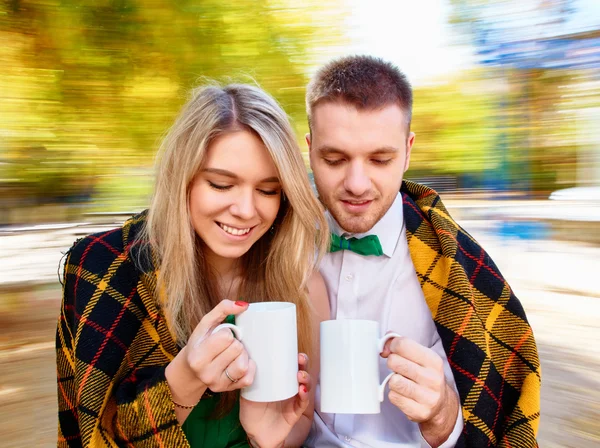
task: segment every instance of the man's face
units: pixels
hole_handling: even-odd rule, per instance
[[[393,104],[377,110],[359,110],[352,105],[341,102],[319,104],[313,109],[312,120],[312,135],[305,136],[309,147],[310,162],[320,199],[341,227],[349,233],[364,233],[371,229],[383,216],[391,206],[399,191],[402,181],[403,174],[409,167],[410,154],[415,135],[407,132],[406,116],[399,106]]]

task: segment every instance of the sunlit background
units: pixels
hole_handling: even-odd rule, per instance
[[[186,98],[188,90],[206,78],[257,83],[276,97],[292,119],[302,148],[306,125],[303,96],[308,78],[321,64],[336,56],[359,52],[381,56],[399,65],[413,82],[415,99],[413,129],[417,135],[408,177],[438,189],[451,212],[489,251],[525,306],[539,346],[543,369],[542,412],[539,440],[541,447],[595,447],[600,445],[600,287],[596,280],[600,271],[600,2],[596,0],[260,0],[0,0],[0,434],[2,447],[55,446],[57,421],[53,340],[61,293],[57,274],[62,254],[77,237],[114,226],[146,206],[152,186],[153,159],[158,143]]]

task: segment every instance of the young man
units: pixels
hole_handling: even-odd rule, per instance
[[[535,447],[539,416],[540,367],[534,339],[520,303],[485,251],[451,218],[436,193],[425,186],[403,180],[416,136],[410,130],[413,90],[405,77],[395,66],[373,57],[359,56],[339,59],[320,69],[307,88],[307,104],[310,132],[306,137],[317,190],[326,209],[333,235],[331,251],[322,262],[321,272],[327,282],[332,319],[366,319],[379,321],[383,331],[393,331],[403,335],[386,344],[380,363],[380,378],[394,371],[380,415],[321,414],[318,400],[315,421],[306,446],[405,447]]]

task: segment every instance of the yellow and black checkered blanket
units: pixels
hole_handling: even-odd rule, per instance
[[[151,265],[142,273],[132,263],[135,237],[145,219],[145,213],[130,219],[120,228],[86,237],[71,247],[65,264],[63,298],[56,338],[59,418],[58,447],[185,447],[189,445],[176,419],[169,389],[164,376],[164,369],[178,350],[155,299],[156,273]],[[462,405],[465,427],[456,447],[534,447],[539,418],[540,369],[534,338],[521,305],[485,251],[451,219],[436,192],[421,185],[405,182],[402,188],[408,243],[415,267],[454,374]]]
[[[402,186],[403,206],[410,253],[428,305],[433,316],[456,381],[464,418],[464,430],[456,446],[477,448],[490,447],[523,448],[537,446],[536,437],[540,415],[540,366],[535,341],[522,306],[492,260],[476,241],[451,218],[436,192],[423,185],[405,181]]]
[[[165,368],[178,352],[178,348],[171,335],[155,299],[156,273],[150,265],[144,274],[136,268],[133,262],[140,249],[132,245],[145,219],[145,213],[129,219],[121,228],[83,238],[70,249],[65,263],[62,306],[57,331],[56,346],[58,385],[58,447],[190,447],[176,418],[169,388],[165,378]]]

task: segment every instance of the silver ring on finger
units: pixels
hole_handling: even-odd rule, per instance
[[[231,382],[236,383],[240,380],[238,379],[236,379],[232,378],[228,372],[227,367],[224,372],[227,377]]]

